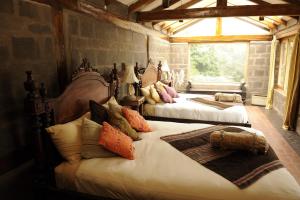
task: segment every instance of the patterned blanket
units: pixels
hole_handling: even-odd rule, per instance
[[[216,126],[211,127],[180,134],[161,137],[161,139],[167,142],[175,148],[197,162],[225,178],[233,183],[241,189],[245,188],[253,183],[261,177],[270,172],[279,168],[283,167],[272,148],[270,147],[266,154],[256,154],[246,151],[225,151],[220,149],[214,148],[210,145],[210,135],[213,131],[222,130],[232,132],[241,132],[245,130],[236,127]]]
[[[196,98],[191,98],[189,99],[195,102],[205,104],[211,106],[220,110],[224,110],[225,109],[233,106],[234,105],[230,105],[216,101],[202,98],[200,97],[194,97]]]

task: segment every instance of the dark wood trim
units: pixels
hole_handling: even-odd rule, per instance
[[[178,20],[181,19],[201,18],[212,17],[239,17],[246,16],[244,17],[253,16],[279,16],[277,15],[284,16],[298,16],[300,12],[300,6],[298,6],[287,4],[271,4],[267,6],[256,5],[236,6],[230,6],[225,8],[209,7],[205,8],[201,8],[183,9],[155,11],[143,12],[139,12],[136,20],[140,22],[151,21]]]
[[[226,8],[227,6],[227,0],[217,0],[217,7],[220,8]]]
[[[223,125],[241,126],[247,127],[251,127],[251,125],[248,121],[248,123],[236,123],[226,122],[210,121],[200,120],[186,119],[180,118],[182,119],[174,118],[161,117],[151,116],[144,116],[145,119],[150,120],[161,121],[165,121],[183,123],[202,123],[206,124]]]
[[[128,9],[129,14],[133,13],[141,9],[146,6],[155,1],[156,0],[138,0],[138,1],[130,5]]]
[[[270,3],[262,0],[248,0],[251,2],[261,5],[270,5]]]
[[[282,0],[290,4],[299,5],[300,5],[300,4],[299,0]]]
[[[0,157],[0,175],[1,175],[19,166],[29,160],[33,159],[33,155],[32,148],[29,146],[25,146],[27,147],[23,147],[5,155],[5,156]]]

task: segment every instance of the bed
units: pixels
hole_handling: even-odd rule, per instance
[[[37,90],[37,86],[29,71],[27,75],[27,80],[24,84],[25,88],[28,93],[25,102],[25,110],[31,119],[32,133],[35,142],[37,174],[36,184],[45,186],[48,190],[55,191],[60,195],[72,193],[77,199],[199,199],[203,200],[224,199],[295,199],[300,199],[300,187],[290,173],[284,168],[277,169],[262,177],[253,184],[245,189],[240,189],[225,179],[197,163],[160,139],[160,137],[212,126],[207,124],[193,123],[188,124],[172,122],[148,121],[154,131],[140,134],[141,140],[134,142],[136,160],[127,160],[121,157],[103,158],[83,159],[78,162],[67,162],[60,156],[45,130],[48,126],[69,122],[77,118],[88,111],[88,101],[92,99],[98,102],[106,102],[115,92],[117,87],[115,85],[117,81],[114,70],[108,83],[99,73],[88,67],[81,67],[68,87],[58,98],[52,99],[46,97],[44,86]],[[260,132],[243,126],[245,130]],[[69,109],[65,109],[67,103]]]
[[[196,122],[214,124],[225,124],[238,125],[242,126],[251,127],[248,117],[247,112],[243,103],[236,103],[232,104],[231,103],[232,107],[222,110],[216,108],[208,105],[196,102],[191,100],[192,98],[199,97],[210,100],[214,100],[214,95],[202,94],[179,93],[179,98],[174,99],[176,103],[158,103],[154,105],[146,103],[143,108],[143,114],[147,119],[152,120],[172,121],[177,122],[182,122],[187,123]],[[140,87],[146,87],[161,80],[161,64],[159,64],[157,68],[153,65],[149,65],[145,70],[139,70],[137,66],[135,71],[138,78],[140,78]]]

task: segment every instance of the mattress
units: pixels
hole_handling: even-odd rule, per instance
[[[213,107],[205,104],[203,104],[188,100],[189,98],[200,97],[208,99],[212,99],[213,96],[209,95],[189,94],[184,94],[180,93],[178,98],[173,98],[177,103],[159,103],[154,105],[148,104],[144,105],[143,115],[146,116],[164,117],[168,118],[185,119],[199,120],[208,121],[225,122],[232,123],[241,123],[243,124],[248,123],[248,117],[247,112],[245,108],[242,104],[237,104],[229,108],[222,110]]]
[[[300,187],[292,176],[284,167],[273,171],[262,177],[253,184],[244,189],[240,189],[232,183],[186,156],[159,138],[162,136],[181,133],[211,126],[203,124],[186,124],[171,122],[148,121],[150,125],[155,131],[141,134],[142,140],[134,142],[136,160],[128,160],[120,157],[108,158],[99,158],[82,160],[78,163],[67,165],[63,163],[56,168],[63,166],[64,170],[60,170],[58,182],[63,180],[64,183],[56,183],[61,187],[68,188],[63,184],[73,185],[69,183],[72,182],[76,190],[80,192],[120,199],[164,199],[181,200],[185,199],[194,200],[218,200],[223,199],[238,200],[242,199],[247,200],[253,199],[258,200],[296,200],[300,199]],[[253,129],[242,127],[246,130],[261,133]],[[67,172],[64,180],[62,171]],[[71,172],[68,168],[77,170]],[[70,172],[75,174],[70,176]]]

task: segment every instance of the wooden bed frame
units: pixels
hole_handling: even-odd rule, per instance
[[[162,70],[161,71],[162,65],[161,61],[159,61],[158,66],[154,68],[149,69],[148,67],[144,68],[140,68],[138,67],[138,63],[136,63],[135,70],[136,75],[139,79],[140,81],[137,85],[140,87],[137,89],[139,92],[135,95],[141,95],[141,93],[138,89],[143,87],[156,83],[156,82],[161,80]],[[144,115],[145,119],[151,120],[164,121],[169,121],[183,123],[203,123],[212,124],[219,125],[217,124],[229,125],[242,126],[247,127],[251,127],[251,125],[248,121],[248,123],[233,123],[227,122],[209,121],[201,120],[189,119],[169,118],[165,117],[149,116],[145,116]],[[204,91],[205,90],[201,91],[195,92],[190,91],[190,93],[207,94],[214,94],[219,91],[208,91],[210,90]],[[239,92],[243,93],[243,100],[245,100],[246,90],[244,84],[241,84],[241,91]],[[189,89],[185,92],[189,93]],[[221,91],[224,92],[231,92],[229,91]]]
[[[112,96],[118,97],[119,81],[117,73],[116,65],[115,63],[112,71],[106,79],[95,69],[91,67],[87,59],[83,59],[83,61],[79,68],[73,73],[72,81],[58,98],[48,98],[46,92],[47,91],[43,82],[39,85],[33,80],[31,71],[26,71],[27,79],[24,83],[24,87],[27,92],[27,95],[24,101],[25,112],[26,112],[31,128],[31,132],[34,142],[34,155],[36,166],[34,181],[36,199],[107,199],[111,199],[66,190],[57,188],[55,182],[54,168],[64,160],[57,151],[49,135],[44,128],[61,123],[65,123],[76,119],[85,113],[89,110],[89,100],[93,100],[103,104],[105,102]]]

